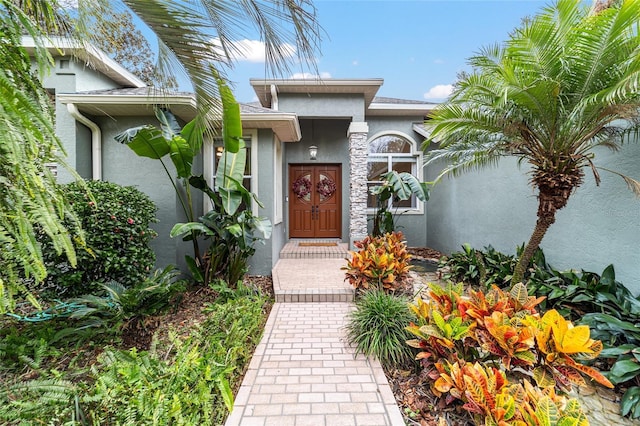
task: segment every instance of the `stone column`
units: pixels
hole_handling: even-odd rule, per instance
[[[366,237],[367,233],[367,152],[368,124],[365,122],[351,122],[347,134],[349,140],[350,172],[350,203],[349,228],[350,246],[353,250],[353,243]]]

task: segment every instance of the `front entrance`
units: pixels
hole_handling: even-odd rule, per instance
[[[290,238],[341,238],[341,165],[289,165],[289,179],[291,183],[289,187],[289,204]]]

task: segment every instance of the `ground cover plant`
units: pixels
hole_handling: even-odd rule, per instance
[[[77,334],[60,333],[72,325],[73,319],[65,318],[35,323],[19,322],[8,317],[3,318],[0,339],[0,423],[21,425],[44,424],[82,424],[91,425],[114,424],[132,425],[145,424],[223,424],[232,403],[234,391],[238,388],[248,362],[259,339],[272,300],[248,280],[246,287],[242,285],[222,299],[216,291],[200,286],[184,293],[180,303],[167,310],[143,318],[149,327],[155,327],[153,343],[125,339],[126,330],[115,333],[85,334],[80,340]]]

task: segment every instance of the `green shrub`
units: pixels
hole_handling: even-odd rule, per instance
[[[408,364],[412,357],[412,351],[405,343],[410,335],[404,328],[414,319],[408,307],[408,301],[404,298],[388,294],[380,290],[366,291],[356,302],[356,309],[349,314],[346,330],[349,343],[355,346],[357,353],[375,357],[383,364],[389,366],[402,366]]]
[[[150,241],[158,234],[149,228],[149,224],[156,221],[155,214],[156,208],[153,202],[138,189],[100,181],[91,181],[86,183],[90,191],[90,196],[79,184],[73,183],[64,186],[65,194],[79,218],[86,235],[86,248],[77,247],[77,268],[72,268],[66,258],[57,255],[48,242],[43,237],[43,254],[47,267],[48,275],[42,289],[55,297],[72,297],[101,290],[100,284],[116,281],[125,286],[131,286],[144,280],[155,263],[155,255],[150,246]]]

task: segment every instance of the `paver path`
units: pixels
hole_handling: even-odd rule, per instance
[[[269,317],[262,340],[257,348],[236,399],[234,408],[225,426],[251,426],[255,425],[302,426],[381,425],[402,426],[404,422],[380,365],[377,361],[360,356],[354,358],[353,350],[343,342],[343,329],[347,313],[354,307],[351,303],[276,303]]]

